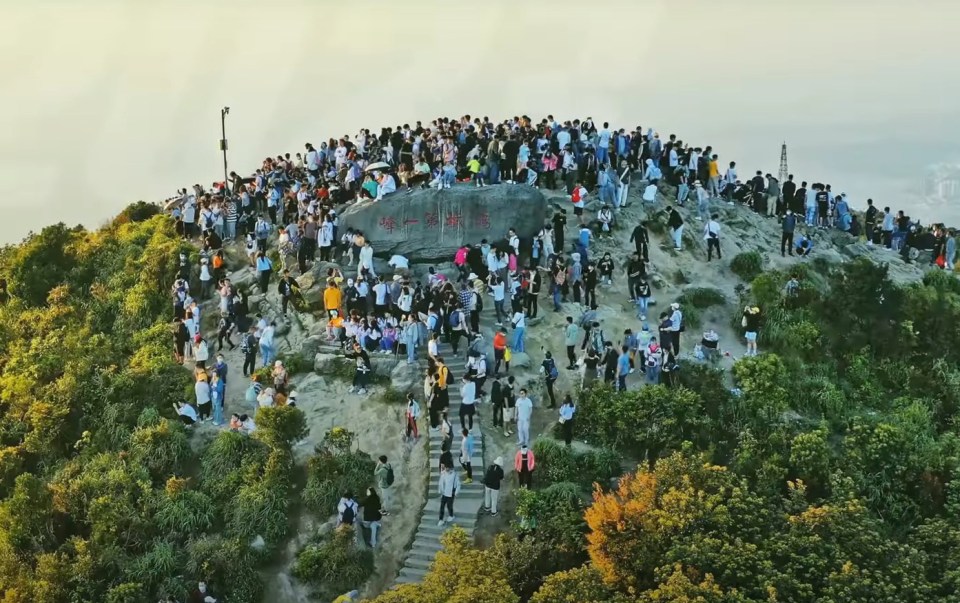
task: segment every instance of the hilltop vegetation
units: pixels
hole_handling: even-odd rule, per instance
[[[171,407],[191,382],[189,374],[172,357],[168,287],[176,276],[178,252],[192,252],[176,238],[170,219],[143,205],[133,206],[97,233],[56,224],[3,251],[3,276],[8,279],[11,298],[0,310],[0,591],[4,603],[56,603],[77,602],[138,603],[167,594],[182,600],[198,579],[207,579],[227,601],[258,601],[262,590],[256,562],[286,535],[292,462],[289,437],[300,437],[303,416],[294,408],[269,409],[257,417],[262,429],[256,439],[224,431],[205,450],[194,451]],[[263,554],[248,545],[258,534],[267,542]]]
[[[601,387],[581,393],[577,433],[596,447],[590,454],[564,452],[552,442],[537,442],[541,488],[517,495],[517,528],[482,551],[454,530],[425,583],[384,593],[376,603],[492,602],[741,603],[913,602],[960,601],[960,502],[958,416],[960,412],[960,284],[952,274],[934,271],[918,283],[897,285],[883,266],[860,260],[841,265],[816,264],[758,274],[752,262],[741,260],[747,285],[734,300],[708,289],[690,290],[684,304],[728,312],[735,326],[746,303],[763,308],[759,356],[739,359],[729,376],[706,365],[683,363],[680,388],[652,387],[620,394]],[[291,443],[303,436],[303,415],[296,408],[261,409],[255,438],[226,432],[207,442],[190,439],[170,408],[190,383],[190,375],[172,359],[167,285],[176,277],[178,252],[195,253],[176,237],[169,219],[139,205],[97,232],[55,225],[0,253],[11,296],[0,310],[0,600],[4,603],[137,603],[168,594],[182,599],[196,581],[205,578],[225,601],[254,603],[264,595],[259,570],[287,537],[292,503],[328,507],[335,481],[314,461],[303,501],[296,501]],[[621,455],[640,463],[618,486],[610,486]],[[318,545],[301,567],[331,567]],[[800,286],[788,294],[786,282],[796,274]],[[265,546],[249,546],[259,535]]]
[[[598,486],[591,496],[582,496],[583,467],[552,453],[542,455],[539,470],[551,485],[519,498],[517,534],[501,536],[490,550],[474,551],[456,535],[448,536],[447,549],[422,587],[406,586],[377,598],[375,603],[430,603],[456,600],[602,603],[892,602],[957,601],[956,571],[960,568],[960,484],[957,480],[960,443],[955,431],[960,393],[955,342],[960,326],[960,285],[952,274],[934,271],[917,284],[895,285],[884,267],[861,260],[839,266],[797,266],[793,271],[756,273],[731,308],[730,320],[739,325],[739,312],[748,302],[764,309],[760,356],[741,358],[732,368],[733,392],[722,372],[704,365],[684,364],[681,388],[650,387],[618,394],[601,387],[582,393],[576,429],[592,443],[640,459],[640,467],[612,488]],[[457,572],[449,567],[457,557],[469,559],[474,573]],[[786,292],[790,276],[799,276],[799,289]]]

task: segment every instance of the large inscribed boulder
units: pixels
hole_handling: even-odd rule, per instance
[[[348,207],[341,215],[340,229],[351,227],[362,231],[373,247],[376,255],[385,257],[395,254],[403,255],[414,262],[430,262],[450,259],[458,248],[466,243],[476,243],[485,238],[492,242],[503,239],[510,228],[514,228],[521,238],[531,239],[543,226],[546,214],[547,203],[540,191],[530,186],[506,184],[479,188],[466,184],[443,190],[418,190],[412,193],[397,192],[378,202],[367,200]]]

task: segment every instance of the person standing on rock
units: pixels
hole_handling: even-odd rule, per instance
[[[779,181],[771,174],[766,174],[767,185],[766,192],[766,216],[771,217],[775,216],[778,203],[781,194]]]
[[[671,207],[669,211],[668,223],[667,224],[670,230],[674,245],[674,251],[682,251],[682,235],[684,224],[684,222],[676,207]]]
[[[719,214],[712,214],[704,229],[704,239],[707,245],[708,261],[712,261],[713,252],[716,251],[718,260],[722,259],[720,245],[720,233],[721,227],[717,219]]]
[[[630,238],[630,242],[634,243],[637,256],[644,262],[648,262],[649,246],[649,237],[646,221],[642,221],[633,230]]]
[[[483,509],[492,516],[498,515],[498,507],[499,497],[502,480],[504,479],[503,460],[502,456],[498,456],[487,470],[484,477],[484,502]]]
[[[564,232],[567,221],[566,210],[562,209],[553,214],[552,221],[553,229],[554,247],[557,252],[562,253],[564,252]]]
[[[363,395],[367,393],[367,385],[371,368],[369,356],[359,342],[354,342],[353,351],[346,354],[346,357],[355,361],[355,367],[352,385],[349,389],[349,393],[355,392],[359,395]]]
[[[788,251],[790,256],[794,255],[793,249],[794,245],[794,236],[796,225],[796,217],[790,209],[787,209],[781,225],[782,229],[781,244],[781,256],[785,256]]]
[[[682,312],[678,303],[672,303],[670,307],[671,308],[670,321],[670,329],[669,329],[671,341],[669,346],[665,345],[669,351],[671,348],[674,355],[679,356],[680,352],[680,334],[684,329]]]
[[[532,488],[532,475],[536,465],[533,451],[529,449],[527,444],[521,444],[520,448],[515,457],[515,463],[514,467],[518,475],[518,482],[520,488]]]
[[[744,309],[741,324],[745,331],[745,337],[747,344],[747,348],[745,356],[757,356],[757,342],[760,323],[760,308],[755,306],[753,307],[748,306]]]
[[[438,526],[441,527],[455,521],[454,510],[454,501],[460,490],[461,486],[459,477],[452,467],[444,466],[441,471],[438,483],[438,492],[441,496]],[[445,519],[445,510],[447,514]]]
[[[246,378],[255,372],[256,357],[258,346],[256,335],[256,325],[251,325],[248,330],[243,336],[240,343],[241,351],[244,355],[243,374]]]
[[[522,308],[520,308],[512,317],[511,323],[514,330],[513,351],[522,353],[525,352],[525,341],[526,317]]]
[[[269,287],[269,283],[273,269],[273,264],[269,257],[267,257],[264,251],[259,251],[257,255],[256,264],[256,269],[258,276],[258,285],[262,293],[266,295]]]
[[[281,298],[281,315],[286,316],[288,306],[291,302],[300,291],[300,287],[296,280],[291,275],[289,270],[284,270],[283,275],[278,285],[278,292]],[[297,308],[294,303],[294,310]]]
[[[550,405],[547,407],[552,409],[556,407],[556,402],[555,398],[554,385],[559,376],[559,372],[551,352],[547,351],[539,372],[544,375],[547,392],[550,399]]]
[[[576,355],[575,350],[579,337],[579,326],[575,324],[572,316],[566,316],[566,324],[563,332],[568,362],[567,370],[576,370]]]
[[[532,319],[538,318],[538,299],[540,291],[542,287],[542,276],[539,268],[534,265],[527,269],[528,274],[527,279],[528,284],[524,296],[524,305],[527,316]]]
[[[518,443],[522,446],[530,445],[530,426],[533,409],[533,405],[532,401],[528,396],[526,389],[520,389],[519,396],[516,401]]]

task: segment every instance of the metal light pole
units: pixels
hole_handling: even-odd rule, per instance
[[[229,112],[229,107],[223,107],[221,110],[222,137],[220,141],[220,148],[223,154],[224,184],[223,194],[225,200],[227,197],[227,192],[229,188],[227,152],[228,147],[225,129],[225,119]]]

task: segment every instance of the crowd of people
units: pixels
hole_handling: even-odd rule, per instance
[[[297,404],[285,367],[276,357],[276,321],[303,308],[295,273],[305,274],[315,261],[338,263],[327,271],[323,296],[327,339],[355,363],[352,391],[363,395],[369,386],[372,354],[394,354],[413,366],[423,354],[427,360],[422,405],[418,393],[408,393],[403,418],[404,438],[417,441],[423,414],[444,439],[440,470],[441,524],[449,523],[460,487],[474,480],[473,456],[475,417],[481,404],[489,404],[492,428],[518,440],[514,464],[520,487],[529,487],[537,464],[531,446],[532,390],[509,373],[512,355],[526,351],[527,324],[539,316],[542,293],[547,307],[566,314],[562,329],[566,370],[580,372],[574,382],[583,387],[600,380],[619,390],[644,384],[677,385],[684,321],[682,308],[675,302],[650,320],[651,287],[648,277],[650,235],[647,221],[627,226],[618,222],[635,172],[644,179],[642,202],[657,205],[659,193],[676,187],[676,201],[664,209],[674,250],[682,251],[685,205],[696,205],[689,215],[702,225],[708,260],[721,259],[718,203],[740,204],[781,223],[781,254],[811,255],[818,230],[837,229],[916,259],[918,250],[931,252],[929,261],[951,269],[956,258],[955,232],[938,225],[924,227],[901,212],[879,211],[870,199],[861,219],[844,193],[834,195],[829,184],[784,181],[759,171],[747,183],[739,179],[734,161],[721,173],[718,153],[640,127],[615,129],[590,119],[558,122],[552,115],[536,122],[525,116],[499,121],[467,116],[381,129],[305,145],[305,152],[268,157],[248,178],[235,174],[209,192],[198,185],[178,192],[170,207],[178,232],[200,246],[196,262],[180,255],[181,273],[173,285],[174,352],[178,362],[194,361],[196,400],[176,404],[176,412],[187,426],[206,421],[245,433],[255,432],[255,408]],[[565,209],[555,212],[531,240],[523,242],[514,230],[463,245],[452,258],[456,274],[430,268],[425,278],[416,279],[405,256],[390,258],[393,274],[377,274],[372,243],[363,232],[341,227],[337,210],[350,203],[390,202],[392,197],[421,187],[492,186],[504,184],[560,190],[570,197],[573,224]],[[368,545],[376,547],[382,519],[390,513],[394,469],[382,455],[375,471],[375,485],[359,500],[346,491],[337,506],[338,524],[363,527]],[[636,305],[637,330],[606,334],[598,316],[598,292],[612,284],[624,274],[630,302]],[[566,446],[573,441],[577,408],[573,395],[564,392],[558,409],[555,385],[560,375],[556,357],[547,350],[539,368],[544,392],[541,407],[555,409]],[[224,345],[243,351],[243,378],[250,378],[245,411],[224,419],[225,385],[232,378],[222,352]],[[249,288],[235,287],[226,273],[224,245],[240,244],[258,278]],[[482,472],[485,511],[496,516],[505,463],[500,456]],[[623,226],[631,229],[632,252],[624,259],[595,253],[596,240]],[[270,292],[275,275],[281,306],[276,318],[250,312],[250,296]],[[757,307],[747,307],[741,321],[748,355],[755,355],[762,314]],[[450,387],[459,387],[461,448],[456,464],[451,449],[455,427],[448,413]],[[709,360],[719,354],[719,336],[710,329],[691,347],[693,356]],[[457,379],[445,364],[441,344],[466,359],[466,372]],[[214,312],[216,345],[206,340],[200,319]],[[494,318],[495,330],[486,337],[479,322],[483,311]],[[600,201],[595,218],[585,215],[590,196]]]

